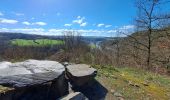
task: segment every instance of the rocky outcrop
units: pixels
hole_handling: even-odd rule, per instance
[[[72,65],[68,65],[66,68],[66,74],[69,79],[74,86],[77,87],[77,86],[79,87],[83,86],[87,85],[86,86],[93,82],[94,80],[95,75],[96,77],[97,71],[97,70],[93,68],[92,69],[89,65],[83,64],[74,64]]]
[[[91,94],[92,94],[96,93],[93,91],[98,91],[99,87],[97,81],[93,78],[95,77],[97,73],[96,69],[92,68],[88,65],[82,64],[75,64],[63,63],[63,65],[59,63],[54,61],[40,60],[25,60],[27,61],[14,63],[8,62],[0,62],[0,100],[57,100],[59,97],[59,100],[88,100],[87,98],[93,99]],[[93,81],[95,84],[92,85]],[[94,88],[96,86],[98,86],[98,87]],[[70,95],[69,93],[70,90]]]
[[[5,93],[1,91],[0,92],[0,100],[22,100],[20,99],[29,100],[47,100],[47,98],[51,100],[54,100],[58,98],[67,94],[68,88],[68,84],[65,78],[65,70],[64,66],[57,62],[52,61],[48,61],[42,60],[44,61],[32,60],[27,60],[27,61],[15,63],[5,62],[1,62],[0,65],[0,85],[10,88],[14,88],[12,91],[12,92],[5,91]]]

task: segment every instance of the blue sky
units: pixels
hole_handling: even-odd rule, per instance
[[[132,29],[134,28],[133,23],[133,18],[135,18],[136,12],[136,10],[134,6],[134,0],[14,0],[1,0],[0,3],[0,31],[19,32],[35,34],[50,35],[61,35],[62,31],[69,30],[76,30],[81,31],[83,35],[94,36],[114,36],[116,32],[116,30],[121,29]]]

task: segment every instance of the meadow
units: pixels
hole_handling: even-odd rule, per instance
[[[64,43],[65,42],[61,40],[57,40],[45,39],[39,39],[33,40],[19,39],[15,39],[11,41],[12,46],[13,45],[22,46],[48,46],[59,45],[63,45]]]

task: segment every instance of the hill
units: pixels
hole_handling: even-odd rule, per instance
[[[71,37],[73,36],[47,36],[30,34],[16,33],[12,33],[0,32],[0,60],[8,60],[12,61],[30,59],[44,59],[48,58],[52,56],[60,51],[65,51],[64,43],[66,39],[71,38],[73,39],[73,41],[72,40],[66,41],[71,43],[73,42],[77,39],[81,41],[78,42],[84,42],[84,44],[85,44],[82,49],[87,47],[85,45],[90,45],[91,48],[96,48],[96,45],[99,45],[100,43],[101,42],[108,39],[107,37],[100,37],[82,36],[74,36],[73,35],[74,39]],[[73,53],[72,51],[72,53],[70,52],[71,56]],[[65,54],[62,55],[66,56]],[[69,43],[68,47],[70,45]],[[73,48],[76,49],[76,47]],[[53,57],[56,58],[56,57],[57,56]],[[54,46],[51,46],[52,45]]]
[[[8,41],[15,39],[23,39],[28,40],[43,39],[47,39],[58,40],[62,40],[66,37],[64,36],[49,36],[39,35],[31,34],[17,33],[0,32],[0,40],[1,42]],[[103,41],[109,39],[109,37],[102,37],[88,36],[81,36],[81,38],[80,36],[81,40],[89,44],[92,43],[96,43],[100,41]],[[76,37],[75,35],[74,37]]]
[[[147,64],[146,65],[147,57],[147,53],[148,47],[147,49],[148,43],[148,39],[147,34],[144,30],[143,32],[137,32],[127,36],[127,37],[114,38],[111,40],[104,41],[102,46],[104,51],[104,52],[108,52],[107,54],[110,58],[111,59],[115,61],[114,64],[117,64],[117,62],[119,66],[126,66],[135,67],[146,68]],[[168,28],[153,32],[151,40],[152,40],[151,47],[151,66],[152,66],[151,70],[157,72],[162,73],[166,73],[167,71],[167,69],[170,64],[170,29],[168,26]],[[162,31],[162,30],[166,30],[167,31]],[[110,56],[108,55],[111,54]]]

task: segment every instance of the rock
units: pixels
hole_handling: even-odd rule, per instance
[[[73,85],[76,86],[83,86],[89,84],[93,81],[95,76],[96,76],[97,72],[97,70],[93,68],[90,68],[90,66],[85,64],[75,64],[77,65],[73,64],[75,65],[68,65],[66,68],[66,72],[67,76],[70,80]]]
[[[148,82],[143,82],[142,84],[145,86],[149,86]]]
[[[42,73],[51,72],[55,72],[59,74],[62,74],[65,69],[64,70],[64,66],[57,62],[53,61],[48,61],[44,60],[40,61],[36,60],[27,60],[23,62],[13,63],[13,64],[9,62],[2,62],[1,65],[3,65],[3,68],[0,67],[2,69],[0,69],[1,71],[0,76],[9,76],[18,75],[29,74]]]
[[[112,89],[109,91],[113,94],[116,92],[114,91],[116,90]]]
[[[116,99],[120,100],[124,100],[124,98],[123,97],[119,97]]]
[[[9,62],[0,62],[0,69],[3,69],[8,67],[13,63]]]
[[[14,88],[13,96],[12,96],[14,100],[22,99],[27,100],[35,100],[37,99],[42,100],[46,100],[47,98],[51,100],[54,100],[68,93],[68,84],[65,78],[65,69],[63,65],[59,63],[54,61],[41,60],[27,60],[27,61],[15,63],[5,62],[1,62],[0,65],[0,85]],[[1,100],[6,100],[6,98],[3,99],[0,93],[0,96]],[[7,96],[2,96],[5,97]]]
[[[139,84],[133,83],[130,81],[129,81],[128,85],[136,87],[138,87],[139,89],[140,85]]]
[[[69,63],[68,62],[64,62],[62,63],[65,67],[69,65]]]
[[[118,93],[120,92],[116,92],[115,91],[114,96],[119,97],[123,97],[122,94]]]
[[[87,97],[85,97],[82,93],[78,92],[74,92],[76,93],[71,93],[64,97],[59,99],[60,100],[88,100]]]

